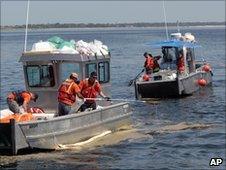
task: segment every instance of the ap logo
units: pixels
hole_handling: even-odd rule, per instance
[[[210,163],[209,165],[212,166],[221,166],[219,165],[223,163],[223,159],[221,158],[211,158]]]

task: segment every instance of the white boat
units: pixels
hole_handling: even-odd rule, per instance
[[[144,72],[140,73],[135,79],[135,94],[137,99],[143,100],[151,98],[182,97],[180,96],[192,95],[196,91],[200,89],[204,86],[206,86],[212,83],[212,78],[213,74],[210,65],[204,60],[197,61],[195,52],[195,48],[202,47],[195,42],[195,38],[191,33],[187,33],[183,36],[179,33],[172,33],[171,36],[171,40],[164,41],[151,44],[152,48],[158,48],[163,52],[161,59],[158,61],[160,65],[160,70],[151,74],[147,74]],[[183,72],[179,73],[178,66],[180,55],[184,57],[181,61],[184,68]]]
[[[35,120],[24,122],[17,122],[12,118],[9,123],[0,123],[0,150],[7,150],[15,155],[21,150],[26,148],[31,149],[35,148],[46,149],[56,149],[59,144],[69,144],[81,141],[109,130],[115,131],[121,127],[126,126],[131,124],[131,116],[132,112],[129,103],[123,102],[114,104],[108,101],[98,101],[96,105],[99,105],[98,109],[90,111],[86,111],[81,113],[75,113],[80,104],[73,106],[74,112],[69,115],[57,117],[52,116],[57,112],[57,107],[58,103],[57,98],[57,90],[62,81],[68,77],[72,71],[79,73],[79,80],[83,79],[89,76],[92,71],[96,71],[98,75],[98,79],[102,86],[104,93],[109,95],[110,79],[110,52],[106,55],[97,55],[93,56],[78,54],[70,54],[50,52],[32,51],[27,51],[22,54],[20,61],[23,65],[26,90],[37,93],[40,96],[36,103],[31,103],[31,105],[40,107],[45,110],[45,114],[37,114]]]

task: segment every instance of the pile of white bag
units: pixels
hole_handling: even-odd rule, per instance
[[[193,42],[197,42],[195,40],[195,36],[190,33],[185,33],[184,36],[180,33],[172,33],[171,35],[170,33],[171,39],[181,40],[182,41]]]
[[[83,40],[79,40],[81,41],[76,42],[76,50],[81,54],[89,55],[93,56],[95,55],[100,56],[109,54],[108,53],[108,47],[101,42],[102,41],[94,40],[94,42],[89,42],[91,43],[84,42]]]
[[[30,51],[51,51],[55,50],[54,44],[53,46],[52,43],[48,42],[44,42],[40,41],[38,43],[34,43],[32,47],[32,50]]]
[[[60,42],[57,42],[50,41],[50,39],[47,41],[40,41],[36,43],[33,44],[31,52],[42,52],[46,51],[54,53],[74,54],[78,54],[90,56],[103,56],[108,55],[109,51],[107,46],[102,43],[101,41],[95,40],[92,42],[90,42],[88,43],[82,40],[80,40],[76,42],[73,40],[69,41],[65,41],[60,38],[58,37],[51,37],[59,40],[60,39]]]

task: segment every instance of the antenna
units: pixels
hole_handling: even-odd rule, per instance
[[[27,40],[27,36],[28,22],[29,12],[29,8],[30,0],[28,0],[27,5],[27,10],[26,23],[25,36],[24,48],[24,52],[26,52]]]
[[[177,29],[178,33],[180,33],[179,22],[177,19]]]
[[[165,24],[166,34],[167,40],[169,40],[168,33],[167,23],[166,19],[165,8],[165,1],[163,0],[163,6],[164,18]]]

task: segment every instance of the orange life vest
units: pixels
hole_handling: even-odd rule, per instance
[[[86,80],[82,80],[79,85],[79,86],[81,90],[81,94],[82,94],[84,98],[96,98],[97,96],[101,91],[101,87],[98,81],[96,79],[93,85],[90,85],[88,79],[84,79]],[[92,100],[88,100],[86,101],[92,103],[96,101]]]
[[[27,91],[13,91],[15,92],[11,92],[7,97],[7,99],[14,100],[18,103],[19,107],[20,106],[24,103],[25,100],[28,104],[30,102],[31,98],[31,93]]]
[[[73,104],[76,100],[76,94],[80,92],[80,90],[78,86],[73,80],[69,79],[68,79],[64,81],[60,87],[58,91],[58,101],[68,105],[73,105]]]
[[[181,57],[178,59],[177,68],[180,73],[184,71],[185,70],[184,57]]]
[[[10,119],[15,119],[16,122],[20,122],[29,121],[33,120],[33,115],[30,113],[26,113],[22,114],[14,114],[7,116],[3,118],[0,118],[0,123],[9,123],[10,121]]]
[[[151,57],[147,57],[145,62],[144,67],[148,69],[154,69],[154,59]]]

